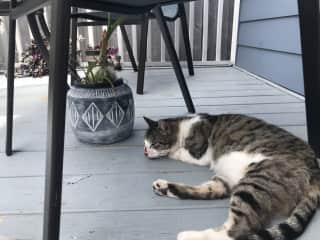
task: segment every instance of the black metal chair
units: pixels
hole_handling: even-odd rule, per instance
[[[141,38],[140,42],[139,63],[138,73],[137,88],[137,94],[143,94],[144,85],[145,65],[146,59],[147,45],[148,23],[150,19],[156,18],[152,11],[148,14],[142,15],[126,15],[114,13],[110,13],[111,23],[117,19],[122,16],[125,16],[125,20],[120,27],[123,37],[133,69],[136,71],[137,67],[133,52],[131,47],[127,33],[125,29],[125,25],[141,25],[141,29],[140,34]],[[174,21],[179,17],[181,21],[181,26],[186,54],[187,61],[189,73],[190,75],[194,75],[193,63],[191,50],[185,8],[183,2],[178,4],[172,4],[161,7],[164,17],[165,21],[170,22]],[[107,21],[107,13],[103,12],[91,12],[79,13],[75,9],[76,13],[71,14],[72,18],[76,18],[75,24],[72,28],[76,27],[87,26],[97,26],[106,25]],[[75,51],[77,47],[73,46],[71,48]],[[81,19],[85,19],[90,21],[81,21]],[[76,33],[77,29],[71,31]],[[76,43],[73,39],[73,45]],[[75,56],[75,53],[72,53],[72,56]],[[74,39],[76,37],[71,37]]]
[[[174,47],[170,33],[161,8],[165,4],[179,3],[189,0],[77,0],[25,0],[23,1],[11,0],[9,11],[9,38],[7,78],[7,116],[6,153],[8,156],[12,154],[12,138],[14,87],[15,40],[16,21],[20,16],[28,15],[29,22],[33,25],[33,34],[38,34],[38,45],[45,48],[44,43],[40,41],[41,37],[34,14],[38,10],[51,2],[51,18],[50,51],[46,57],[49,59],[49,86],[47,140],[45,199],[43,229],[43,239],[48,240],[58,240],[60,231],[61,200],[62,184],[62,177],[64,146],[66,99],[67,90],[66,85],[68,70],[68,54],[70,30],[71,10],[73,7],[109,12],[116,12],[124,14],[147,15],[153,9],[155,17],[159,25],[180,87],[188,110],[191,114],[195,112],[194,106]]]
[[[0,0],[0,16],[9,16],[10,12],[10,2],[6,1],[2,1]],[[4,63],[0,62],[0,74],[4,73],[3,72],[2,65]],[[1,22],[1,19],[0,18],[0,25],[5,23]]]
[[[107,25],[107,17],[106,17],[108,13],[102,12],[79,13],[78,14],[78,9],[74,9],[71,16],[74,20],[73,19],[74,27],[72,24],[72,29],[75,28],[72,32],[75,31],[75,36],[72,35],[72,45],[71,49],[76,51],[76,40],[77,38],[76,33],[78,27],[97,26]],[[125,20],[120,26],[120,28],[123,38],[129,57],[133,69],[136,73],[138,69],[131,45],[129,39],[127,32],[125,28],[126,25],[136,25],[141,24],[142,20],[142,16],[138,15],[139,16],[133,15],[125,15]],[[111,13],[109,15],[111,23],[115,21],[122,16],[124,16],[123,14]],[[86,19],[86,21],[78,21],[81,19]],[[76,55],[72,52],[72,56]]]
[[[10,12],[10,2],[8,1],[0,1],[0,16],[8,16]]]
[[[58,240],[60,231],[61,199],[64,144],[66,97],[66,85],[68,65],[68,54],[69,40],[71,7],[86,8],[98,11],[117,12],[131,14],[148,14],[152,8],[159,24],[170,57],[185,100],[189,111],[194,113],[194,108],[174,47],[170,34],[161,9],[161,5],[166,3],[183,2],[188,0],[71,0],[25,0],[17,4],[17,0],[11,0],[9,27],[9,43],[7,89],[8,94],[7,111],[7,134],[6,151],[7,155],[12,155],[12,131],[13,109],[14,74],[15,42],[15,35],[16,19],[23,15],[27,15],[41,8],[50,2],[51,6],[52,30],[50,40],[50,56],[49,63],[50,67],[49,86],[48,119],[47,136],[46,173],[43,240]],[[320,25],[319,0],[299,0],[299,7],[303,58],[307,121],[309,142],[319,155],[320,151],[320,109],[317,105],[320,101],[320,73],[319,69],[320,59]]]

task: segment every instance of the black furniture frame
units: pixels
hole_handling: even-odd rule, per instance
[[[48,58],[50,71],[49,78],[47,140],[46,167],[45,192],[44,218],[43,225],[43,239],[48,240],[58,240],[60,231],[61,199],[62,187],[64,144],[66,102],[68,65],[68,54],[70,30],[71,12],[72,7],[90,9],[98,11],[115,12],[126,14],[147,14],[153,9],[161,31],[164,37],[165,43],[178,81],[189,112],[194,113],[195,109],[188,89],[185,80],[170,34],[161,9],[161,5],[167,3],[179,3],[187,0],[84,0],[25,0],[19,3],[15,0],[11,0],[10,4],[9,25],[9,36],[7,86],[7,114],[6,153],[9,157],[12,153],[12,137],[14,97],[14,73],[15,51],[15,41],[16,19],[27,14],[35,38],[42,38],[39,29],[37,29],[34,15],[36,11],[51,3],[51,26],[52,30],[50,36],[50,55],[44,56]],[[38,41],[39,47],[44,48],[44,44]],[[49,34],[45,29],[44,33]],[[47,49],[43,49],[45,53]]]
[[[72,47],[71,45],[72,52],[71,55],[73,56],[77,55],[73,51],[76,51],[76,37],[77,39],[76,33],[78,27],[99,26],[103,26],[107,24],[108,20],[107,19],[107,13],[103,12],[85,13],[79,13],[77,8],[73,8],[73,11],[71,15],[72,19],[72,25],[71,23],[72,33]],[[129,39],[127,32],[125,28],[126,25],[138,25],[142,24],[143,15],[139,16],[133,15],[126,15],[124,22],[120,26],[120,28],[123,38],[128,54],[133,69],[136,73],[138,70],[137,65]],[[115,13],[110,13],[110,21],[113,22],[124,15]],[[85,19],[91,21],[84,21],[80,19]]]
[[[123,37],[128,53],[133,68],[136,72],[138,69],[137,93],[139,94],[143,94],[144,84],[145,67],[147,47],[147,42],[148,28],[149,20],[155,18],[155,16],[152,11],[141,15],[125,15],[126,18],[120,27]],[[179,17],[181,21],[181,26],[183,37],[185,49],[189,75],[193,76],[194,74],[192,55],[190,44],[189,34],[185,8],[183,3],[178,3],[177,8],[177,12],[175,16],[170,17],[164,16],[165,22],[174,21]],[[80,13],[76,10],[71,16],[75,19],[72,26],[72,32],[76,32],[76,27],[87,26],[95,26],[106,25],[107,22],[106,13],[102,12],[98,12]],[[141,38],[140,42],[139,63],[139,69],[137,66],[133,53],[126,30],[125,29],[125,25],[141,25],[141,29],[140,34]],[[110,13],[111,22],[112,22],[124,14]],[[92,21],[81,21],[78,19],[86,19]],[[76,51],[76,47],[72,46],[72,50]],[[73,46],[77,42],[72,41]],[[72,53],[72,56],[75,56],[75,53]],[[75,39],[74,37],[71,39]]]
[[[10,2],[7,1],[3,2],[0,1],[0,16],[8,16],[10,12]]]
[[[50,60],[49,97],[48,111],[46,181],[43,239],[48,240],[58,240],[60,227],[62,177],[64,145],[65,116],[66,104],[66,83],[68,63],[68,51],[67,53],[70,26],[69,23],[72,5],[79,8],[90,8],[95,10],[112,11],[135,14],[142,14],[154,9],[158,21],[166,44],[178,78],[182,89],[185,90],[184,95],[190,110],[194,110],[174,48],[169,32],[161,11],[160,4],[167,2],[173,3],[173,0],[138,0],[134,1],[124,0],[102,0],[98,1],[94,0],[52,0],[52,31],[50,40],[51,44]],[[317,105],[320,101],[320,25],[319,0],[299,0],[299,6],[303,59],[307,121],[309,142],[319,156],[320,152],[320,109]],[[7,131],[6,154],[11,155],[12,151],[11,144],[13,105],[14,75],[15,29],[16,19],[21,16],[29,14],[43,7],[48,2],[45,0],[26,0],[18,6],[15,0],[11,0],[11,6],[9,30],[8,80],[7,125]]]
[[[298,0],[300,22],[303,64],[304,80],[305,98],[306,112],[307,124],[308,142],[316,152],[318,157],[320,158],[320,86],[320,11],[320,5],[319,0]]]

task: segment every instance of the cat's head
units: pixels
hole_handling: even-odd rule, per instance
[[[154,159],[167,156],[170,152],[175,144],[176,144],[178,127],[177,122],[173,121],[169,119],[164,119],[157,121],[152,120],[148,118],[144,117],[145,120],[149,127],[145,134],[144,143],[144,153],[149,159]]]

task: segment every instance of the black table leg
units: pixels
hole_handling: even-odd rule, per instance
[[[181,27],[183,36],[184,44],[186,52],[186,56],[188,67],[189,75],[193,76],[194,74],[194,68],[193,64],[192,53],[190,43],[188,25],[186,15],[185,8],[183,3],[179,3],[179,11],[181,23]]]
[[[182,71],[177,54],[175,50],[173,42],[167,25],[164,19],[163,13],[161,9],[161,6],[157,6],[154,10],[155,15],[161,31],[162,33],[163,38],[166,45],[166,48],[170,57],[175,73],[181,89],[187,108],[190,113],[195,113],[195,109],[186,83],[185,78]]]
[[[12,145],[13,123],[14,101],[14,89],[15,57],[15,38],[16,24],[16,20],[11,18],[9,20],[9,40],[8,57],[7,78],[7,115],[6,136],[6,147],[5,149],[7,157],[12,155]]]
[[[138,69],[133,52],[132,48],[131,47],[129,39],[124,25],[120,25],[120,29],[123,37],[124,42],[126,46],[127,51],[129,56],[129,58],[131,62],[133,70],[136,72],[138,71]]]
[[[316,152],[318,157],[320,157],[320,109],[319,105],[320,101],[320,27],[319,0],[299,0],[299,9],[301,33],[304,80],[306,112],[307,121],[308,139],[310,144]]]
[[[64,141],[65,127],[66,93],[66,86],[68,62],[68,51],[65,50],[69,48],[70,10],[69,1],[61,0],[51,1],[52,28],[50,46],[50,59],[49,90],[48,113],[47,140],[46,165],[45,194],[43,237],[44,240],[59,240],[60,225],[61,205],[62,182],[63,170]]]
[[[76,71],[77,65],[77,18],[72,18],[71,21],[71,52],[70,56],[71,60],[70,63],[70,67],[75,71]],[[72,75],[71,76],[71,86],[75,84],[74,83],[78,80]],[[73,9],[72,7],[72,13],[74,14],[78,12],[78,9],[74,7]]]
[[[148,29],[149,19],[147,14],[146,13],[143,17],[141,27],[140,41],[139,58],[138,81],[137,79],[137,94],[143,94],[144,88],[145,65],[146,60],[147,46],[147,41]]]

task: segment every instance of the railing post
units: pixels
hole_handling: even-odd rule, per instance
[[[221,61],[221,54],[222,36],[223,18],[224,0],[218,0],[218,6],[217,23],[217,27],[216,44],[216,61]]]
[[[195,2],[190,2],[189,5],[189,32],[190,44],[192,55],[194,55],[194,36],[195,20]]]
[[[208,60],[208,40],[209,16],[209,0],[204,0],[203,9],[203,23],[202,46],[202,61],[204,62]],[[220,1],[222,0],[218,0]]]
[[[231,51],[230,60],[232,64],[235,64],[236,60],[237,47],[238,35],[239,22],[240,6],[240,0],[234,0],[234,5],[232,29],[232,34],[231,47]]]
[[[135,60],[136,59],[138,59],[138,55],[137,40],[137,27],[136,25],[132,25],[131,27],[132,37],[132,47]]]

